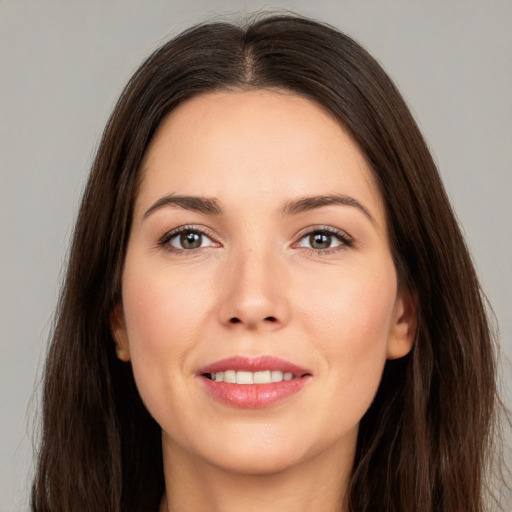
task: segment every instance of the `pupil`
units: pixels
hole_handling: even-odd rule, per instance
[[[187,249],[193,249],[197,248],[201,246],[202,238],[201,234],[197,233],[190,232],[181,234],[180,239],[181,246]]]
[[[330,247],[331,243],[331,235],[329,235],[321,233],[317,233],[310,236],[310,241],[311,247],[318,249],[325,249]]]

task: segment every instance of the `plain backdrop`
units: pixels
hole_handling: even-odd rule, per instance
[[[411,108],[438,162],[445,184],[463,228],[485,290],[499,322],[503,355],[512,355],[512,227],[512,0],[442,0],[278,1],[272,3],[238,0],[136,0],[114,1],[0,0],[0,461],[0,512],[28,510],[29,481],[33,463],[32,446],[35,421],[40,406],[37,391],[53,309],[57,298],[67,247],[83,185],[104,125],[122,87],[144,57],[172,35],[194,23],[221,14],[235,19],[257,10],[285,8],[329,22],[356,38],[376,57],[395,80]],[[504,380],[508,382],[507,401],[511,404],[511,369],[504,361]]]

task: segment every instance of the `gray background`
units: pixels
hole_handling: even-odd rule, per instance
[[[32,464],[33,424],[40,404],[36,390],[69,239],[82,187],[107,116],[127,79],[141,62],[163,40],[194,23],[217,14],[246,14],[258,9],[283,7],[330,22],[356,38],[380,61],[395,80],[416,117],[434,153],[469,244],[484,287],[496,313],[500,325],[503,353],[512,356],[512,320],[509,310],[512,299],[512,181],[512,1],[399,0],[279,1],[273,4],[255,1],[213,0],[56,1],[0,0],[0,425],[0,512],[28,510],[28,482]],[[507,401],[511,403],[511,368],[503,363],[508,388]]]

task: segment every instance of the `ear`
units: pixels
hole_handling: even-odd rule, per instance
[[[409,353],[412,348],[416,336],[418,321],[418,300],[416,294],[405,287],[399,289],[393,313],[392,323],[389,335],[387,351],[387,359],[397,359],[402,357]]]
[[[117,356],[121,361],[126,362],[130,361],[130,354],[124,311],[121,303],[118,303],[115,307],[110,316],[110,330],[115,343]]]

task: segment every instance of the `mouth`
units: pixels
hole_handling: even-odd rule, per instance
[[[205,389],[211,397],[232,407],[251,408],[259,408],[268,407],[298,393],[312,378],[311,372],[288,361],[270,356],[262,356],[255,358],[249,358],[236,356],[219,361],[201,369],[197,373],[201,380]]]

